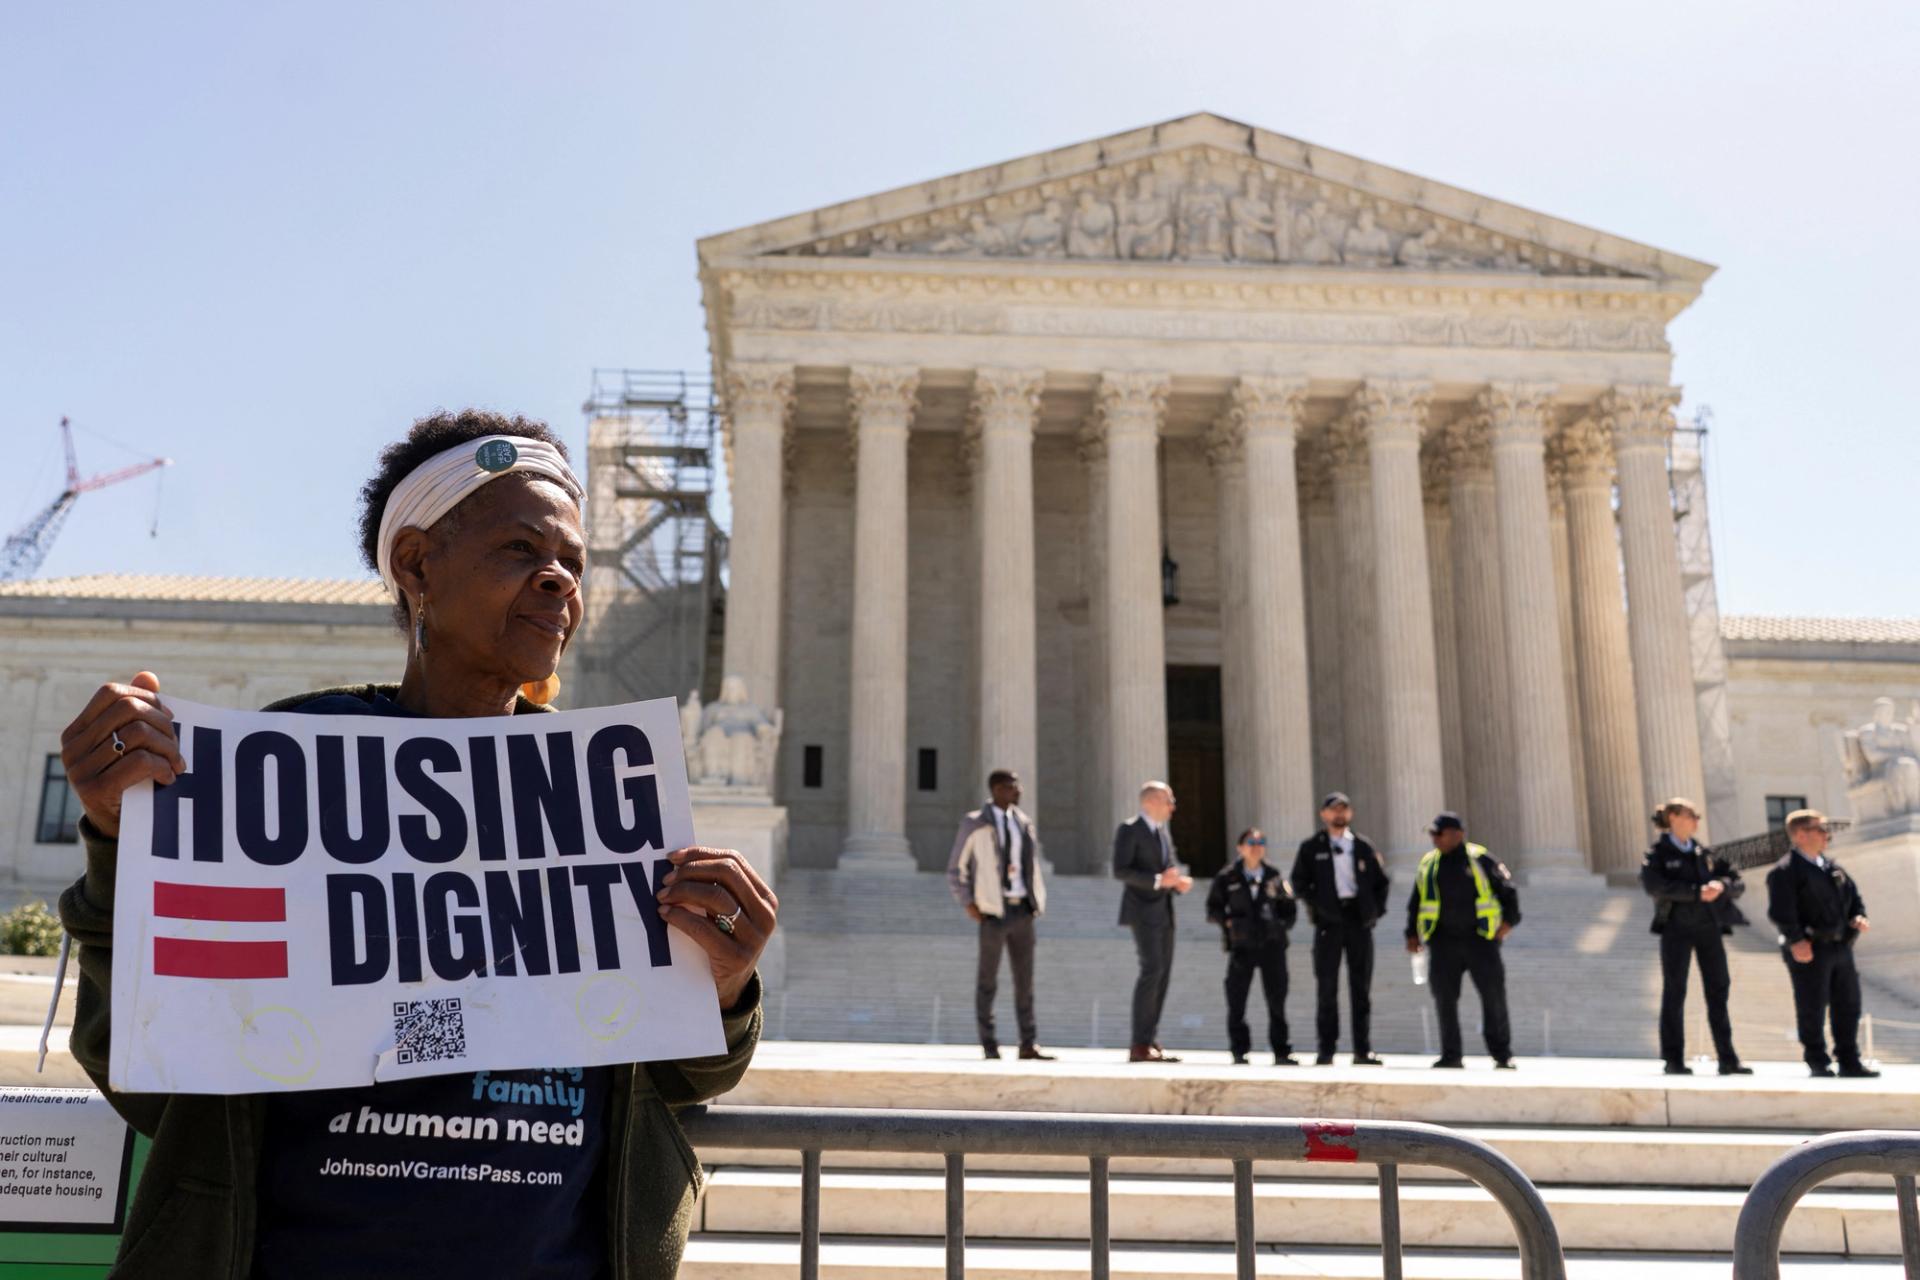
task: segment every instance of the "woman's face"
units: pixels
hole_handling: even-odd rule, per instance
[[[1699,818],[1687,810],[1678,810],[1668,815],[1669,831],[1676,840],[1687,840],[1692,838],[1699,825]]]
[[[453,659],[481,673],[524,683],[551,675],[584,613],[580,587],[584,572],[585,546],[579,510],[565,491],[552,481],[516,473],[487,484],[455,509],[446,523],[435,530],[421,567],[426,584],[426,617],[431,659]]]

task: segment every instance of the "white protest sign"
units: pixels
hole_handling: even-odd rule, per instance
[[[109,1233],[118,1229],[125,1199],[127,1167],[132,1148],[133,1132],[100,1093],[91,1090],[42,1088],[0,1088],[0,1230],[95,1229]]]
[[[698,944],[660,920],[654,896],[671,850],[694,842],[676,705],[672,699],[553,714],[446,720],[237,712],[168,699],[188,768],[171,786],[138,785],[124,797],[116,884],[110,1082],[118,1090],[219,1094],[327,1088],[478,1069],[585,1066],[719,1054],[725,1047],[710,965]]]

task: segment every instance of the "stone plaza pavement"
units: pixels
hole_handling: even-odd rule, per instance
[[[768,1035],[807,1040],[971,1043],[974,1039],[973,998],[978,935],[935,874],[849,876],[829,871],[788,871],[778,884],[789,971],[784,989],[769,996]],[[1660,977],[1656,938],[1648,931],[1652,902],[1636,888],[1610,888],[1598,877],[1582,875],[1521,885],[1523,922],[1504,945],[1516,1053],[1656,1058]],[[1049,911],[1038,923],[1036,1001],[1041,1043],[1125,1051],[1135,959],[1129,932],[1115,923],[1121,886],[1104,877],[1056,876],[1049,881]],[[1748,1060],[1798,1060],[1791,992],[1765,913],[1764,873],[1754,871],[1742,906],[1754,923],[1729,939],[1735,1045]],[[1219,932],[1204,922],[1204,880],[1177,907],[1179,939],[1160,1040],[1170,1049],[1227,1048]],[[1402,939],[1408,868],[1394,865],[1393,913],[1378,926],[1373,1001],[1375,1050],[1416,1054],[1436,1051],[1429,993],[1413,985]],[[1868,1012],[1874,1016],[1874,1053],[1884,1061],[1920,1061],[1920,1009],[1875,981],[1875,937],[1869,934],[1857,951]],[[1310,1059],[1314,1046],[1310,934],[1303,922],[1289,949],[1288,1023],[1295,1051]],[[1711,1054],[1696,972],[1689,995],[1688,1053]],[[996,1016],[1002,1043],[1017,1043],[1009,976],[1003,962]],[[1467,1051],[1480,1051],[1478,1000],[1469,987],[1461,1001]],[[1256,985],[1249,1008],[1255,1047],[1265,1048],[1264,1005]],[[1343,993],[1342,1061],[1348,1047]]]
[[[1390,1055],[1385,1068],[1232,1066],[1223,1052],[1201,1050],[1177,1066],[1126,1065],[1108,1051],[1065,1049],[1057,1063],[984,1062],[962,1046],[768,1042],[728,1103],[1412,1120],[1455,1126],[1505,1152],[1540,1189],[1560,1234],[1574,1280],[1718,1280],[1727,1274],[1734,1222],[1751,1181],[1792,1145],[1830,1129],[1909,1126],[1920,1111],[1920,1067],[1895,1066],[1879,1081],[1809,1081],[1798,1064],[1761,1063],[1752,1078],[1665,1078],[1656,1063],[1587,1058],[1523,1059],[1520,1072],[1495,1074],[1482,1056],[1465,1072],[1431,1072],[1424,1057]],[[937,1157],[826,1154],[822,1194],[823,1274],[836,1280],[933,1277],[943,1274],[943,1180]],[[1087,1275],[1085,1163],[1068,1159],[968,1157],[967,1276],[1028,1280]],[[1114,1160],[1111,1187],[1113,1274],[1177,1280],[1233,1275],[1232,1188],[1227,1165],[1197,1160]],[[1379,1277],[1377,1192],[1371,1167],[1256,1161],[1254,1192],[1260,1276]],[[799,1162],[793,1153],[705,1149],[709,1178],[682,1275],[687,1280],[758,1280],[795,1273]],[[1510,1226],[1490,1197],[1447,1171],[1410,1167],[1402,1171],[1402,1223],[1409,1280],[1513,1280],[1520,1275]],[[1805,1196],[1786,1227],[1787,1277],[1899,1276],[1897,1215],[1890,1182],[1854,1176]]]

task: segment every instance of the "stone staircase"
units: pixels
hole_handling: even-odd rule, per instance
[[[940,876],[927,873],[855,877],[832,871],[794,870],[780,881],[781,928],[787,937],[787,981],[769,996],[768,1036],[795,1040],[973,1044],[973,995],[977,929],[952,901]],[[1522,886],[1523,922],[1505,944],[1510,1006],[1518,1054],[1656,1058],[1660,979],[1656,939],[1647,931],[1652,905],[1636,888],[1610,888],[1598,877],[1581,876]],[[1104,877],[1056,876],[1049,881],[1049,911],[1038,924],[1037,1004],[1041,1041],[1047,1045],[1125,1049],[1135,961],[1129,932],[1116,924],[1119,886]],[[1735,1041],[1748,1059],[1798,1059],[1790,988],[1764,914],[1764,887],[1755,882],[1743,904],[1754,925],[1737,931],[1730,943]],[[1175,968],[1160,1039],[1170,1048],[1225,1048],[1223,965],[1217,931],[1204,923],[1204,880],[1179,905]],[[1374,1045],[1381,1052],[1436,1052],[1429,994],[1413,985],[1401,938],[1408,873],[1395,868],[1395,912],[1379,926],[1374,990]],[[1885,1061],[1920,1061],[1920,1008],[1874,982],[1874,940],[1871,934],[1858,952],[1877,1057]],[[1296,1050],[1313,1050],[1313,979],[1304,923],[1290,951],[1289,1027]],[[1711,1053],[1696,977],[1689,999],[1689,1053]],[[1002,1042],[1015,1042],[1010,976],[1003,969],[996,1013]],[[1477,1049],[1478,1000],[1468,989],[1461,1011],[1470,1049]],[[1250,1008],[1256,1046],[1264,1045],[1264,1007],[1256,989]]]
[[[1665,1078],[1656,1062],[1571,1058],[1525,1061],[1518,1073],[1493,1073],[1482,1057],[1466,1072],[1431,1072],[1424,1057],[1390,1057],[1386,1068],[1230,1066],[1223,1052],[1201,1050],[1178,1066],[1125,1065],[1110,1051],[1066,1048],[1059,1063],[982,1062],[965,1046],[768,1042],[730,1104],[1406,1119],[1456,1126],[1507,1153],[1543,1192],[1577,1280],[1724,1280],[1737,1213],[1750,1182],[1784,1150],[1814,1134],[1845,1128],[1908,1127],[1920,1112],[1920,1067],[1893,1067],[1881,1081],[1809,1081],[1797,1063],[1761,1063],[1753,1078]],[[822,1192],[823,1274],[836,1280],[943,1276],[943,1181],[937,1157],[826,1154]],[[966,1202],[968,1277],[1039,1280],[1087,1275],[1088,1200],[1084,1162],[1059,1158],[969,1157]],[[1231,1181],[1225,1164],[1178,1160],[1115,1160],[1112,1174],[1113,1274],[1174,1280],[1233,1275]],[[1371,1168],[1256,1162],[1255,1211],[1260,1276],[1379,1277],[1377,1188]],[[754,1280],[795,1274],[800,1183],[795,1152],[701,1151],[710,1174],[682,1275],[687,1280]],[[1517,1280],[1512,1228],[1492,1200],[1470,1183],[1439,1169],[1402,1170],[1402,1223],[1409,1280]],[[1888,1181],[1850,1176],[1807,1196],[1787,1223],[1789,1278],[1900,1276],[1896,1205]]]

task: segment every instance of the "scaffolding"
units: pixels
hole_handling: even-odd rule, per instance
[[[712,506],[719,417],[709,380],[684,373],[625,369],[595,369],[587,402],[588,578],[589,626],[580,654],[583,706],[664,697],[682,697],[697,687],[709,699],[717,692],[717,663],[707,661],[720,630],[725,537],[713,519]]]
[[[1711,422],[1711,410],[1702,405],[1691,422],[1679,423],[1673,435],[1669,461],[1680,568],[1690,628],[1690,645],[1709,827],[1728,837],[1737,829],[1737,784],[1727,700],[1727,667],[1715,580],[1703,453]]]

